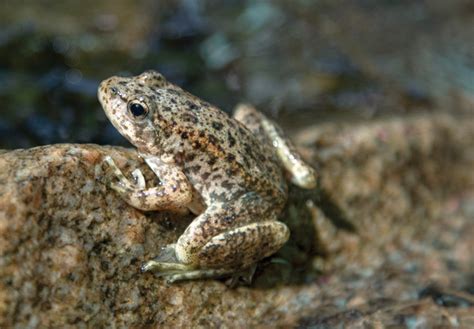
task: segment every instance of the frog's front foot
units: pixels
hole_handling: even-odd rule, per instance
[[[142,155],[146,163],[159,178],[161,183],[157,186],[148,188],[145,179],[142,173],[139,169],[135,169],[132,173],[133,180],[129,180],[122,172],[110,156],[105,156],[102,164],[104,173],[103,182],[121,196],[123,200],[135,208],[146,211],[159,210],[171,210],[180,213],[188,212],[188,205],[193,205],[193,191],[185,175],[180,168],[171,163],[164,162],[160,157]]]

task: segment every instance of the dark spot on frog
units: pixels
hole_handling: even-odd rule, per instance
[[[171,136],[171,132],[166,130],[164,131],[162,132],[164,132],[164,136],[165,138],[169,138]]]
[[[201,166],[199,165],[193,165],[195,166],[188,167],[188,171],[193,173],[197,173],[198,172],[201,170]]]
[[[226,160],[230,162],[236,161],[235,160],[236,158],[234,154],[230,153],[226,156]]]
[[[176,163],[176,164],[181,165],[185,163],[185,159],[186,157],[184,153],[183,152],[179,152],[175,154],[174,159]]]
[[[186,162],[190,162],[194,160],[196,156],[192,152],[192,154],[187,153],[189,154],[186,154],[185,159]]]
[[[229,143],[229,147],[233,147],[235,145],[236,141],[235,139],[229,131],[228,134],[227,139]]]
[[[222,176],[221,174],[217,174],[213,175],[212,179],[215,180],[219,180],[223,177]]]
[[[156,114],[156,119],[157,117],[158,121],[163,122],[165,121],[164,118],[161,114],[157,113]]]
[[[199,133],[199,137],[203,138],[204,136],[205,138],[205,131],[200,131]]]
[[[206,172],[201,174],[201,178],[204,180],[207,180],[211,174],[210,172]]]
[[[212,200],[222,200],[224,199],[225,201],[225,197],[224,193],[219,193],[211,192],[210,195],[209,195]]]
[[[184,132],[181,133],[181,138],[184,139],[188,139],[188,133],[184,131]]]
[[[194,141],[192,145],[194,149],[200,149],[202,146],[200,142],[198,141]]]
[[[199,122],[198,118],[193,115],[189,113],[183,113],[181,117],[183,121],[187,122],[191,122],[195,124]]]
[[[170,112],[171,110],[172,109],[168,106],[164,106],[162,107],[163,111]]]
[[[248,155],[253,155],[252,149],[250,145],[247,143],[245,143],[244,146],[245,153]]]
[[[208,162],[206,163],[210,166],[212,166],[216,163],[217,159],[216,157],[212,156],[210,156]]]
[[[222,219],[225,223],[230,224],[234,221],[235,217],[235,215],[232,215],[228,216],[224,216]]]
[[[223,124],[221,122],[215,121],[213,122],[212,123],[212,127],[217,130],[219,131],[223,128]]]
[[[195,104],[190,101],[186,101],[186,104],[190,110],[194,111],[199,109],[199,107]]]
[[[233,186],[234,185],[227,180],[224,180],[221,184],[221,185],[223,188],[228,190],[232,188]]]
[[[200,103],[201,107],[211,107],[211,104],[205,101],[201,101]]]
[[[178,95],[178,92],[176,90],[169,88],[167,88],[166,91],[171,94],[176,95]]]
[[[226,168],[226,172],[225,170],[226,175],[230,177],[235,175],[236,173],[236,169],[234,168],[228,168],[227,170]]]
[[[125,81],[120,81],[117,83],[123,86],[126,86],[127,82]]]
[[[208,140],[211,145],[216,145],[218,144],[218,140],[214,135],[210,134],[208,136]]]

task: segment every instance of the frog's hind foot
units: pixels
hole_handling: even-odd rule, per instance
[[[194,268],[185,264],[177,263],[164,262],[155,260],[151,260],[144,263],[141,267],[141,271],[144,272],[156,272],[161,273],[186,271],[190,271],[194,270]]]
[[[230,277],[226,282],[226,285],[233,287],[243,284],[248,286],[251,282],[257,266],[254,264],[247,268],[240,270],[240,271],[235,268],[197,268],[194,266],[181,263],[176,259],[174,248],[175,248],[175,244],[171,244],[162,249],[158,257],[143,264],[141,267],[141,272],[154,272],[156,277],[163,278],[169,283],[180,281],[204,279],[215,279],[219,278]]]
[[[155,259],[148,261],[141,266],[141,272],[169,272],[184,271],[195,270],[192,266],[181,263],[177,260],[175,253],[175,244],[171,244],[162,248],[159,254]]]
[[[170,283],[180,281],[214,278],[218,278],[231,275],[236,270],[211,268],[207,269],[199,269],[194,266],[181,263],[177,260],[175,253],[175,244],[171,244],[163,248],[157,258],[146,262],[142,265],[141,270],[143,272],[154,272],[157,277],[163,278]]]
[[[169,263],[152,260],[145,263],[141,268],[142,272],[154,271],[157,277],[164,278],[169,283],[180,281],[220,278],[234,274],[234,270],[226,269],[197,269],[187,265],[179,263]]]

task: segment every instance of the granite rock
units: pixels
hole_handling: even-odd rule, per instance
[[[103,184],[101,162],[104,155],[111,155],[126,173],[139,166],[150,180],[153,176],[133,150],[108,146],[69,144],[51,145],[0,153],[0,327],[94,327],[237,327],[347,327],[416,326],[414,325],[474,327],[474,174],[474,120],[470,117],[455,117],[434,114],[419,117],[393,118],[357,124],[327,124],[309,127],[295,136],[302,153],[321,171],[321,189],[308,192],[292,187],[287,209],[282,217],[292,231],[291,241],[276,255],[260,263],[251,286],[228,287],[224,281],[208,280],[169,284],[149,273],[140,273],[141,262],[156,255],[163,245],[174,242],[192,219],[191,215],[157,212],[143,213],[127,205]]]

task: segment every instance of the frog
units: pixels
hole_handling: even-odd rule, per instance
[[[278,219],[285,205],[288,195],[287,180],[303,188],[312,189],[317,185],[317,175],[315,170],[305,162],[292,143],[276,123],[249,104],[239,104],[231,116],[219,108],[195,96],[169,81],[157,71],[149,70],[139,75],[129,77],[113,76],[101,82],[98,89],[98,98],[107,117],[113,125],[136,149],[138,154],[159,180],[159,184],[149,187],[140,170],[134,170],[130,177],[126,177],[109,155],[103,159],[107,186],[121,197],[129,205],[142,211],[152,211],[191,212],[195,217],[175,243],[168,245],[160,250],[156,258],[146,261],[141,267],[142,272],[153,272],[169,282],[226,277],[253,268],[259,261],[276,253],[288,240],[290,233],[288,227]]]

